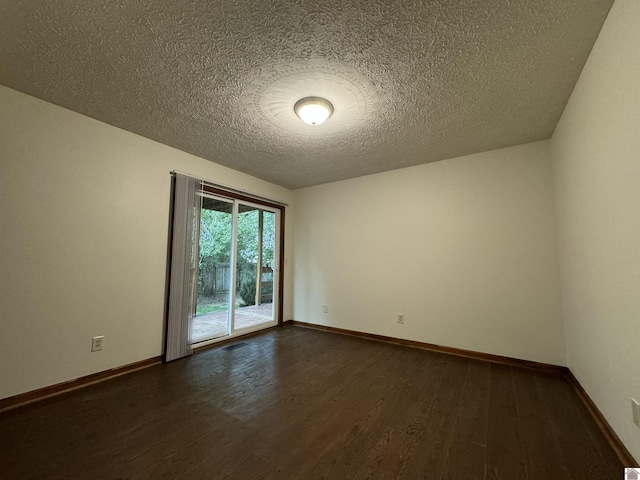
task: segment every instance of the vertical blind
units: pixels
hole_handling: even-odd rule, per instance
[[[197,282],[198,258],[198,245],[200,218],[200,208],[201,196],[197,195],[202,188],[202,181],[192,177],[175,173],[175,181],[173,203],[173,213],[168,308],[166,338],[165,361],[172,361],[192,354],[189,336],[190,324],[193,316]]]

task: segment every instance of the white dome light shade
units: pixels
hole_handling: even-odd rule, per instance
[[[296,102],[294,109],[295,113],[306,123],[310,125],[319,125],[325,122],[330,117],[333,112],[333,105],[328,100],[318,97],[307,97]]]

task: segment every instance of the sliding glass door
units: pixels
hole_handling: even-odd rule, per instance
[[[196,291],[195,314],[192,319],[190,327],[190,337],[191,343],[197,343],[224,336],[229,335],[229,321],[232,311],[232,282],[234,245],[233,241],[234,217],[234,202],[226,199],[209,196],[203,196],[201,205],[199,251],[199,264],[198,279]]]
[[[273,322],[275,318],[274,301],[274,273],[276,253],[276,213],[254,205],[244,203],[240,203],[238,220],[237,251],[236,274],[238,289],[236,298],[239,303],[236,313],[234,327],[239,330],[254,327],[261,324]]]
[[[203,193],[201,207],[199,249],[199,266],[194,315],[190,324],[190,343],[194,345],[275,325],[278,299],[278,287],[277,276],[279,251],[279,210],[235,199]]]

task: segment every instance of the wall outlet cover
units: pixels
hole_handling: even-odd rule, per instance
[[[92,338],[92,343],[91,350],[92,352],[101,351],[103,347],[104,336],[96,336]]]

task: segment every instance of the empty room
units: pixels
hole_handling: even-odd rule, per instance
[[[0,4],[0,479],[531,479],[638,479],[640,447],[640,5],[637,0],[415,0],[270,0],[170,1],[33,0]]]

